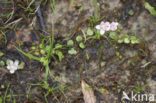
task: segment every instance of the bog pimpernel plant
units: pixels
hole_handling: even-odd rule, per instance
[[[6,67],[12,75],[13,74],[14,74],[16,70],[21,69],[23,69],[25,64],[24,62],[20,62],[19,60],[12,61],[14,60],[7,59],[7,61],[0,61],[0,65],[1,67],[5,67],[6,65]]]
[[[59,57],[60,55],[59,60],[62,60],[63,56],[63,54],[59,51],[56,50],[58,49],[63,46],[58,45],[60,46],[55,46],[54,43],[54,24],[52,27],[52,33],[50,38],[47,38],[47,44],[46,46],[44,42],[46,39],[43,39],[42,42],[41,46],[40,46],[43,51],[41,52],[44,52],[42,56],[42,57],[35,56],[29,53],[27,53],[16,47],[16,49],[22,53],[29,58],[32,59],[36,60],[42,63],[43,63],[43,64],[45,67],[46,71],[45,76],[45,80],[47,80],[48,76],[49,72],[50,73],[49,69],[50,70],[49,66],[50,60],[51,57],[54,56],[55,53],[59,55]]]
[[[56,55],[57,55],[60,62],[61,62],[64,57],[63,53],[62,53],[61,49],[64,48],[63,45],[59,44],[54,44],[54,35],[52,32],[52,35],[50,39],[44,38],[46,39],[43,39],[41,44],[38,46],[39,52],[37,49],[37,47],[31,47],[32,50],[36,50],[35,53],[36,56],[33,55],[29,53],[26,53],[20,49],[16,48],[18,50],[24,54],[26,56],[32,59],[39,61],[44,65],[46,69],[46,74],[45,76],[46,80],[49,72],[49,64],[51,55],[53,58],[55,54]],[[101,21],[101,23],[100,24],[95,26],[95,28],[98,30],[94,32],[91,27],[88,27],[87,32],[86,30],[87,35],[84,35],[88,37],[87,38],[91,37],[95,38],[94,37],[98,38],[100,37],[99,34],[102,36],[106,37],[105,34],[108,33],[110,38],[114,40],[115,41],[120,44],[123,43],[127,44],[131,43],[132,44],[136,44],[140,43],[140,40],[135,37],[137,36],[130,36],[126,34],[118,34],[118,31],[117,33],[119,23],[117,22],[111,22],[111,23],[107,21],[108,22]],[[80,35],[79,35],[75,37],[76,43],[72,40],[69,40],[68,39],[67,44],[68,49],[69,47],[68,54],[72,55],[76,55],[77,53],[77,51],[73,44],[78,44],[78,48],[79,47],[82,49],[86,48],[85,47],[85,42],[86,42],[82,36]],[[14,61],[16,62],[10,61],[7,65],[8,70],[10,70],[10,73],[14,73],[17,69],[18,67],[18,63],[20,62]],[[37,57],[40,53],[42,56],[43,57]],[[47,41],[46,45],[44,44],[45,40]],[[99,36],[94,36],[94,34],[96,34]],[[1,64],[3,64],[2,61]],[[1,54],[2,56],[2,53]]]
[[[100,34],[103,35],[105,32],[110,31],[116,31],[117,29],[118,23],[116,22],[111,22],[113,23],[108,22],[104,22],[102,21],[99,26],[98,24],[96,27],[97,30],[100,30]]]
[[[120,44],[123,43],[127,44],[131,43],[132,44],[136,44],[140,43],[140,40],[136,38],[136,34],[135,36],[130,36],[127,34],[121,34],[123,33],[119,34],[121,33],[118,34],[118,32],[116,32],[118,28],[119,23],[117,22],[108,23],[110,22],[104,22],[102,21],[98,26],[97,24],[95,28],[99,31],[96,32],[99,32],[100,30],[100,34],[103,35],[106,33],[104,32],[109,32],[109,37],[114,40],[118,43]]]

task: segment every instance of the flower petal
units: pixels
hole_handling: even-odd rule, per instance
[[[13,65],[13,61],[11,60],[9,64],[12,65]]]
[[[18,66],[19,62],[20,61],[16,61],[15,60],[14,65]]]
[[[15,71],[16,70],[10,70],[10,72],[12,75]]]
[[[115,22],[115,23],[117,27],[119,23]]]
[[[97,25],[96,28],[97,29],[99,30],[100,29],[100,25]]]
[[[16,65],[12,65],[11,69],[13,70],[17,70],[17,66]]]
[[[105,22],[104,27],[105,25],[105,30],[108,31],[110,30],[110,23],[109,22]]]
[[[102,35],[106,32],[104,30],[100,30],[100,34]]]
[[[110,25],[110,22],[105,22],[105,25]]]
[[[17,70],[18,69],[17,65],[15,68],[14,66],[14,70]]]
[[[117,30],[117,26],[113,29],[116,30]]]
[[[100,25],[104,25],[104,24],[103,20]]]
[[[9,64],[7,67],[7,68],[9,71],[11,67],[10,66]]]
[[[118,23],[116,22],[112,22],[110,26],[110,30],[114,31],[117,30]]]

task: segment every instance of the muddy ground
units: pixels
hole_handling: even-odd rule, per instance
[[[91,40],[86,43],[85,49],[77,48],[78,53],[75,55],[69,55],[66,49],[63,49],[64,58],[61,63],[56,56],[56,59],[51,59],[50,66],[50,71],[53,73],[54,77],[49,76],[48,83],[50,88],[60,87],[49,94],[46,98],[49,103],[84,103],[83,96],[81,89],[81,79],[85,80],[93,89],[96,97],[97,103],[136,103],[131,101],[121,101],[122,91],[124,91],[130,95],[131,91],[137,92],[138,91],[143,94],[156,94],[156,21],[156,17],[152,16],[144,7],[143,0],[98,0],[99,12],[101,17],[105,17],[101,21],[115,21],[119,22],[121,28],[121,32],[131,35],[136,33],[138,38],[141,40],[141,43],[135,45],[127,44],[110,43],[110,40],[104,38]],[[0,18],[0,51],[4,53],[4,55],[0,57],[0,60],[6,61],[8,59],[16,60],[17,59],[24,62],[25,66],[22,70],[18,70],[13,74],[11,74],[7,71],[6,66],[0,68],[0,96],[7,103],[13,103],[14,101],[18,103],[46,103],[45,97],[47,90],[40,85],[34,85],[43,82],[45,71],[43,64],[37,61],[30,59],[13,47],[21,45],[22,50],[26,52],[30,52],[30,48],[40,44],[43,37],[40,34],[44,28],[41,24],[39,17],[36,12],[29,15],[29,10],[22,9],[21,5],[27,8],[27,0],[18,0],[12,1],[6,0],[0,0],[0,14],[5,15],[13,11],[13,15],[8,17],[2,16]],[[56,0],[56,12],[55,14],[51,8],[50,1],[42,2],[40,6],[42,15],[44,22],[46,35],[50,35],[52,26],[52,22],[55,26],[54,36],[55,34],[55,43],[66,44],[67,40],[71,39],[75,40],[76,35],[82,34],[81,30],[86,31],[91,24],[90,22],[87,17],[94,17],[94,0],[76,0],[73,5],[71,0]],[[151,5],[156,8],[156,0],[147,0]],[[93,27],[101,22],[100,21],[92,23]],[[152,103],[148,101],[137,102],[140,103]],[[35,8],[34,3],[31,8]],[[5,37],[1,35],[5,32]],[[83,7],[83,11],[79,9]],[[99,92],[102,88],[103,92]],[[131,15],[129,11],[133,12]]]

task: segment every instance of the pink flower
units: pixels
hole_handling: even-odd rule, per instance
[[[105,22],[104,25],[105,31],[109,31],[110,29],[110,23],[109,22]]]
[[[100,34],[102,35],[107,31],[111,31],[109,30],[113,31],[117,30],[118,23],[116,22],[111,22],[113,23],[108,22],[104,22],[102,21],[99,26],[98,24],[96,27],[97,30],[100,30]]]
[[[99,26],[98,24],[95,28],[98,30],[100,30],[100,34],[103,35],[105,32],[105,25],[104,27],[105,23],[102,21]]]
[[[116,22],[112,22],[110,25],[110,30],[113,31],[117,30],[118,23]]]
[[[7,68],[10,72],[12,74],[17,70],[19,62],[18,61],[12,62],[14,61],[10,61],[7,67]]]

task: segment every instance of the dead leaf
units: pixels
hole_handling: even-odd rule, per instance
[[[85,103],[96,103],[96,101],[92,88],[90,88],[88,84],[84,81],[82,80],[81,82],[82,92],[84,96],[84,99]],[[88,87],[89,87],[89,88],[88,89]]]

